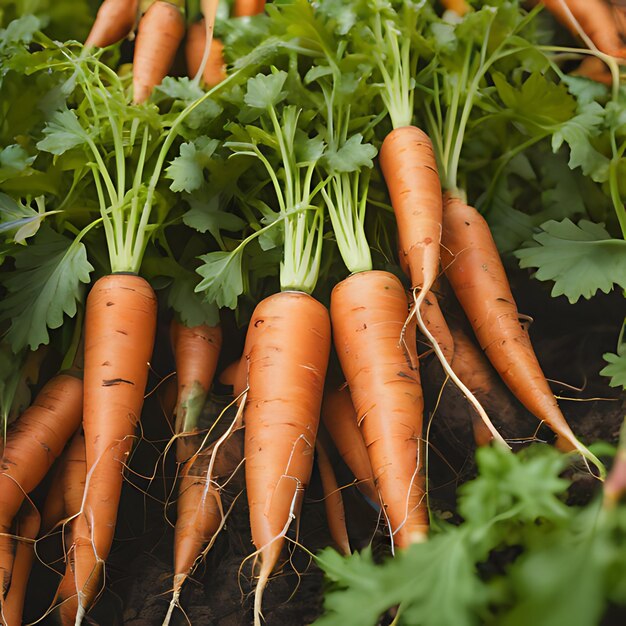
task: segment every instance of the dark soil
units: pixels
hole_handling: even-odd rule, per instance
[[[172,485],[175,468],[171,453],[163,462],[161,454],[170,433],[155,394],[148,399],[143,420],[143,438],[135,452],[124,491],[115,544],[107,569],[107,588],[90,617],[91,623],[106,625],[152,626],[161,623],[166,613],[170,597],[173,530],[164,517],[163,504]],[[616,334],[625,312],[623,296],[617,293],[573,306],[560,299],[552,299],[545,287],[518,274],[516,297],[521,311],[535,318],[530,333],[547,377],[556,381],[553,388],[574,431],[587,443],[599,440],[615,442],[626,410],[626,399],[597,374],[603,365],[602,354],[615,350]],[[252,552],[241,469],[225,491],[227,505],[238,495],[226,527],[194,577],[186,585],[180,601],[185,613],[177,610],[171,623],[224,626],[248,626],[252,619],[252,594],[251,561],[246,559]],[[427,400],[431,418],[429,457],[433,507],[440,511],[453,511],[455,486],[473,475],[473,441],[466,402],[448,385],[433,415],[442,379],[431,357],[424,357],[425,377],[429,385]],[[322,610],[323,578],[306,552],[291,541],[282,566],[270,583],[264,598],[265,619],[273,626],[296,626],[312,623]],[[301,514],[297,540],[313,553],[332,543],[327,531],[319,481],[315,474]],[[376,529],[376,516],[352,486],[344,490],[350,534],[354,548],[361,548],[372,540],[383,547],[385,538]],[[516,447],[531,439],[551,440],[551,434],[517,405],[512,414],[491,416]],[[28,622],[40,618],[52,599],[56,576],[40,564],[33,573],[25,617]],[[572,494],[573,501],[582,502],[598,489],[598,482],[580,467]],[[40,557],[49,563],[58,557],[58,536],[40,543]],[[172,370],[169,353],[157,354],[153,366],[161,376]],[[233,328],[232,354],[224,356],[224,363],[233,357],[244,336]],[[345,467],[338,467],[339,483],[349,484],[350,477]],[[56,623],[53,613],[40,624]],[[166,509],[171,520],[175,517],[175,506]],[[582,389],[576,392],[564,384]],[[153,385],[160,379],[155,373]]]

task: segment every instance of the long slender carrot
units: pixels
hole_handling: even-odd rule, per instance
[[[577,449],[590,459],[589,453],[576,438],[566,421],[546,380],[533,349],[526,328],[519,322],[519,314],[497,249],[487,223],[476,210],[454,196],[447,194],[444,205],[444,229],[442,241],[442,260],[448,280],[468,318],[481,347],[506,385],[525,407],[539,419],[545,421],[558,436],[558,444],[569,450]]]
[[[222,342],[222,334],[220,326],[209,326],[204,324],[193,327],[188,327],[173,319],[171,325],[171,337],[174,351],[177,377],[178,391],[177,403],[175,410],[175,433],[184,433],[192,431],[196,428],[198,418],[203,407],[214,377]]]
[[[600,51],[610,55],[626,58],[626,48],[621,40],[618,22],[615,19],[607,2],[603,0],[539,0],[553,14],[555,18],[576,36],[580,36],[582,31]]]
[[[281,552],[286,531],[301,505],[303,492],[310,478],[324,382],[330,349],[330,322],[327,309],[312,297],[302,292],[285,291],[270,296],[258,304],[251,318],[244,351],[248,372],[249,388],[244,409],[245,435],[246,482],[252,537],[260,562],[259,575],[255,597],[255,623],[260,624],[263,590]]]
[[[31,503],[27,502],[23,506],[17,518],[15,533],[19,538],[16,543],[12,577],[6,598],[0,607],[0,623],[4,626],[19,626],[23,623],[22,618],[25,597],[31,569],[34,558],[34,542],[39,531],[40,523],[40,516],[37,510]]]
[[[345,518],[345,512],[342,495],[335,476],[332,464],[324,447],[321,441],[317,439],[316,444],[318,466],[324,494],[324,501],[327,518],[331,536],[337,546],[344,555],[350,555],[351,551]]]
[[[194,78],[200,69],[205,51],[206,41],[206,29],[204,20],[190,25],[187,30],[187,37],[185,47],[185,51],[188,77]],[[226,65],[223,54],[224,46],[222,42],[219,38],[213,37],[207,60],[202,73],[202,79],[205,85],[209,87],[213,87],[226,78]]]
[[[78,592],[79,606],[77,624],[94,601],[100,590],[104,565],[112,544],[125,463],[130,452],[137,423],[140,417],[156,329],[157,299],[150,285],[141,277],[131,274],[112,274],[99,279],[92,288],[87,300],[85,323],[85,381],[83,422],[86,442],[87,482],[81,513],[77,519],[74,544],[76,588]]]
[[[356,412],[348,388],[339,389],[325,389],[321,412],[322,420],[340,455],[357,480],[357,487],[374,503],[379,503],[379,496],[375,485],[371,464],[362,434],[358,426]]]
[[[85,47],[105,47],[113,44],[119,41],[125,37],[133,30],[138,14],[138,10],[139,0],[104,0],[98,11],[95,21],[85,42]]]
[[[233,15],[236,17],[242,17],[253,16],[263,12],[266,4],[265,0],[235,0],[233,11]]]
[[[185,30],[184,18],[179,8],[164,0],[157,0],[148,9],[140,20],[135,45],[133,64],[133,99],[136,104],[143,103],[149,98],[154,87],[161,83],[170,68],[177,50],[184,36]]]
[[[403,261],[408,265],[412,286],[426,292],[431,289],[436,279],[439,266],[442,212],[441,187],[432,143],[426,133],[414,126],[405,126],[395,129],[385,137],[380,152],[380,164],[388,189],[397,222],[400,252]]]
[[[33,403],[9,429],[3,450],[0,471],[0,602],[10,585],[13,560],[13,542],[10,537],[13,520],[25,498],[40,482],[61,452],[74,431],[79,427],[82,413],[83,383],[79,378],[69,374],[60,374],[47,383],[39,393]]]
[[[423,398],[417,363],[414,322],[407,326],[403,345],[401,338],[408,311],[406,294],[399,280],[389,272],[369,271],[352,275],[337,285],[331,295],[331,315],[335,345],[350,391],[370,460],[375,479],[386,513],[394,542],[401,547],[424,539],[429,529],[423,478],[423,447],[421,443]]]
[[[441,310],[435,293],[431,291],[426,296],[420,312],[425,325],[439,345],[444,356],[449,363],[453,363],[455,346],[451,331]]]

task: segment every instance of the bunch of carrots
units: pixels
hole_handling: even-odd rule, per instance
[[[529,411],[554,431],[558,448],[582,456],[602,478],[605,468],[571,431],[544,375],[519,312],[488,223],[470,203],[458,180],[459,160],[471,100],[439,105],[432,89],[422,104],[436,115],[416,115],[416,84],[425,74],[414,37],[426,12],[411,3],[354,2],[354,21],[338,28],[331,4],[234,2],[232,16],[260,32],[276,28],[275,39],[251,54],[246,68],[229,56],[227,27],[225,43],[213,36],[219,9],[217,1],[202,1],[202,11],[186,16],[184,3],[156,0],[141,14],[138,0],[104,0],[85,45],[86,54],[116,44],[137,28],[133,55],[132,103],[148,117],[156,112],[150,98],[169,72],[183,39],[189,78],[211,90],[184,105],[179,117],[165,127],[161,153],[148,148],[155,137],[146,129],[139,158],[125,135],[139,136],[140,122],[109,141],[115,146],[99,166],[115,174],[94,179],[99,197],[111,196],[96,224],[105,231],[111,270],[90,286],[82,325],[77,322],[72,363],[43,386],[30,407],[8,428],[0,449],[0,623],[19,625],[36,538],[59,529],[64,540],[65,570],[53,601],[63,624],[81,623],[103,593],[126,465],[136,439],[157,331],[158,296],[145,276],[149,255],[168,248],[166,228],[180,219],[161,185],[172,147],[192,146],[195,156],[205,147],[183,122],[209,98],[219,99],[223,118],[205,121],[201,129],[227,128],[220,164],[210,155],[197,167],[216,168],[211,181],[223,212],[239,214],[237,225],[255,224],[246,236],[224,238],[205,256],[213,265],[198,268],[196,252],[184,276],[193,275],[194,297],[214,307],[238,306],[224,294],[238,281],[226,269],[251,263],[245,254],[263,256],[279,277],[255,302],[240,359],[225,368],[217,365],[225,341],[217,313],[198,323],[171,314],[170,341],[176,375],[162,384],[164,412],[172,424],[171,449],[177,461],[172,597],[165,624],[179,605],[183,587],[228,519],[220,482],[244,466],[256,578],[254,624],[262,624],[263,592],[279,561],[317,460],[332,539],[345,554],[351,552],[341,492],[331,460],[334,447],[352,473],[359,490],[378,515],[393,552],[428,539],[429,521],[424,404],[418,343],[429,345],[451,383],[459,387],[473,408],[475,444],[509,446],[487,413],[490,391],[502,383]],[[543,3],[570,31],[606,56],[625,58],[620,22],[600,24],[608,9],[604,3],[557,0]],[[398,264],[407,276],[377,269],[365,210],[377,210],[371,188],[379,167],[396,223]],[[232,405],[219,413],[220,428],[206,427],[203,415],[216,375],[234,390]],[[344,279],[333,286],[329,300],[317,295],[329,240],[335,245]],[[55,476],[41,516],[29,496],[52,468]],[[441,2],[460,19],[481,3]],[[372,39],[373,51],[367,71],[358,47],[363,37]],[[159,210],[172,217],[158,237],[150,228]],[[449,302],[458,302],[466,320],[448,325]],[[230,162],[236,173],[221,186],[218,176]],[[479,63],[467,62],[478,78],[489,69]],[[244,448],[229,445],[243,429]],[[142,184],[143,167],[154,173]],[[239,97],[242,111],[229,109]],[[328,374],[331,358],[340,365]],[[612,502],[625,488],[611,491]]]

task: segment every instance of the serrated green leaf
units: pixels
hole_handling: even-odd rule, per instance
[[[307,134],[300,129],[296,130],[294,144],[294,151],[296,163],[303,166],[316,163],[323,155],[325,146],[323,138],[319,135],[314,137],[309,138]]]
[[[621,387],[626,391],[626,342],[621,342],[618,346],[617,353],[607,353],[603,355],[604,360],[609,364],[600,371],[600,374],[611,378],[609,383],[611,387]]]
[[[65,109],[55,113],[44,129],[45,138],[38,142],[37,148],[45,152],[49,152],[56,155],[60,155],[73,148],[83,145],[87,142],[88,135],[81,125],[74,111],[69,109]]]
[[[200,137],[192,142],[183,143],[180,147],[180,153],[171,163],[166,170],[166,177],[171,180],[170,189],[175,192],[185,191],[189,193],[199,189],[204,182],[204,170],[209,165],[211,157],[219,145],[217,140],[206,137]]]
[[[23,174],[35,160],[36,156],[31,156],[20,146],[16,144],[5,147],[0,153],[0,183],[19,175]]]
[[[90,274],[94,269],[88,261],[85,246],[81,243],[74,243],[44,225],[31,245],[15,253],[15,270],[6,274],[1,280],[8,293],[0,303],[0,320],[10,320],[11,324],[6,338],[16,352],[27,346],[33,349],[49,342],[48,329],[55,329],[62,325],[65,315],[72,317],[76,314],[77,303],[82,297],[81,284],[90,282]]]
[[[599,290],[608,294],[616,284],[626,290],[626,241],[613,239],[601,224],[596,224],[583,219],[577,225],[568,219],[559,222],[552,220],[542,225],[542,232],[533,236],[538,245],[515,251],[515,255],[520,261],[520,268],[537,268],[535,276],[538,280],[551,280],[555,282],[552,292],[553,296],[565,295],[573,304],[581,297],[589,299]]]
[[[194,291],[197,284],[197,277],[186,272],[185,274],[175,278],[170,287],[167,300],[168,306],[178,313],[181,320],[186,326],[191,327],[203,324],[214,326],[219,323],[219,310],[215,304],[206,302]]]
[[[183,216],[183,223],[201,233],[209,232],[221,246],[222,242],[221,231],[237,232],[242,230],[245,226],[245,222],[235,214],[220,210],[220,202],[219,196],[214,196],[204,200],[200,194],[196,194],[187,199],[191,208]]]
[[[331,173],[342,173],[355,172],[364,167],[373,168],[373,160],[377,154],[377,150],[371,143],[363,143],[363,137],[359,132],[349,137],[347,141],[337,150],[329,149],[324,156],[324,161]]]
[[[195,289],[196,292],[203,292],[205,300],[210,303],[215,303],[219,308],[226,307],[235,309],[237,305],[237,299],[243,292],[242,257],[241,251],[228,252],[219,251],[209,253],[200,257],[203,264],[196,270],[202,279]]]
[[[281,71],[274,73],[265,75],[260,73],[247,81],[247,90],[244,99],[245,104],[253,108],[260,109],[267,109],[274,106],[284,99],[287,94],[283,89],[288,76],[285,71]]]

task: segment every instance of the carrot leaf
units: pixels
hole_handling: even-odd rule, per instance
[[[77,302],[82,299],[82,284],[90,282],[90,274],[94,269],[87,259],[86,249],[82,242],[71,241],[44,225],[34,239],[33,245],[14,252],[15,270],[6,273],[1,282],[8,292],[0,304],[0,320],[12,320],[6,338],[16,352],[27,346],[33,349],[49,342],[48,330],[60,327],[63,323],[65,315],[72,317],[77,313]]]
[[[553,296],[565,295],[573,304],[581,297],[589,299],[599,290],[608,293],[617,285],[626,290],[626,274],[624,270],[624,258],[626,258],[626,241],[622,240],[612,239],[602,224],[597,224],[584,219],[575,225],[569,218],[559,222],[552,220],[542,225],[541,232],[533,236],[536,244],[516,251],[515,255],[520,261],[520,268],[537,268],[535,276],[538,280],[554,280]]]

